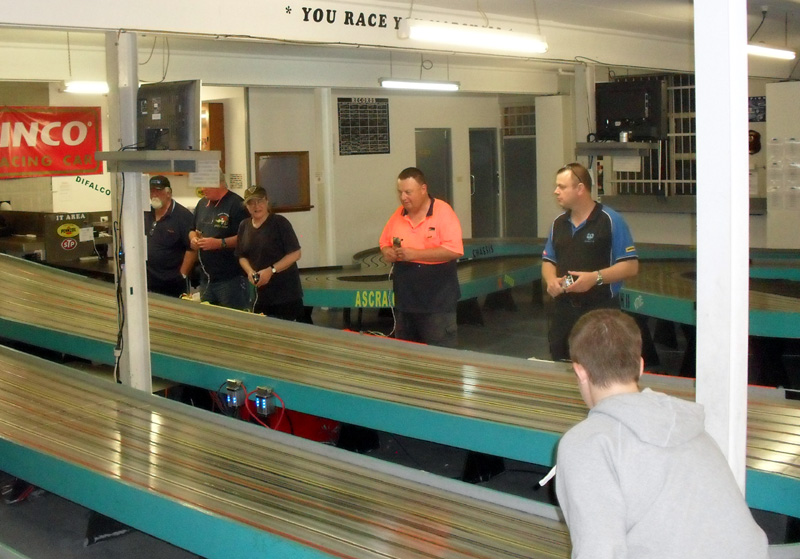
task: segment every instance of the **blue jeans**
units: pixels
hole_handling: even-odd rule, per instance
[[[244,276],[236,276],[236,277],[224,280],[212,281],[208,281],[207,277],[202,278],[200,286],[201,301],[238,310],[249,310],[249,304],[250,300],[248,288],[249,284]]]

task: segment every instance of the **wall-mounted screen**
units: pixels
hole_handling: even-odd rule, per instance
[[[631,140],[640,141],[653,141],[665,138],[667,129],[666,110],[666,83],[662,80],[643,80],[597,83],[595,92],[597,140],[619,140],[621,132],[627,132]]]
[[[201,150],[201,80],[187,80],[185,81],[150,83],[142,84],[139,88],[137,98],[137,147],[141,150]]]

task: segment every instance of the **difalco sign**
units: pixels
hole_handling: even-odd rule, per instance
[[[102,174],[102,162],[95,160],[94,153],[101,150],[101,115],[99,107],[23,107],[1,106],[0,111],[0,179],[24,178],[46,176]]]

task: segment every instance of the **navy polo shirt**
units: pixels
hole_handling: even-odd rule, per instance
[[[618,262],[638,258],[630,231],[622,216],[612,209],[597,203],[587,219],[577,227],[572,223],[570,210],[556,217],[552,225],[542,258],[556,266],[557,276],[561,277],[570,270],[579,271],[592,271],[606,268]],[[616,295],[622,286],[622,282],[592,287],[587,293],[570,295],[580,298],[583,304],[606,300]]]
[[[161,284],[168,283],[173,283],[182,279],[180,270],[186,251],[190,249],[189,234],[193,227],[193,217],[191,212],[183,206],[173,200],[171,207],[160,220],[155,221],[155,210],[145,213],[145,232],[147,236],[147,271],[149,281]]]

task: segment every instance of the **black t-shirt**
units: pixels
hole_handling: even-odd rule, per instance
[[[243,204],[242,196],[228,190],[225,195],[218,201],[214,202],[204,198],[199,201],[194,212],[194,229],[200,231],[204,237],[225,238],[237,235],[240,223],[249,216]],[[232,247],[218,250],[199,251],[199,260],[204,271],[209,277],[211,281],[224,281],[244,274]]]
[[[246,219],[241,222],[238,232],[237,258],[246,258],[256,271],[271,267],[287,254],[300,250],[300,244],[290,222],[281,214],[271,214],[258,228],[254,228],[251,219]],[[295,262],[287,269],[273,275],[268,284],[260,288],[258,294],[259,300],[267,304],[282,304],[302,299],[302,290],[298,266]]]
[[[194,218],[191,212],[183,206],[173,200],[170,208],[160,220],[156,221],[154,209],[144,214],[145,226],[145,232],[147,236],[147,267],[148,281],[161,284],[166,283],[173,283],[181,280],[180,270],[186,251],[190,249],[189,234],[193,227]]]

